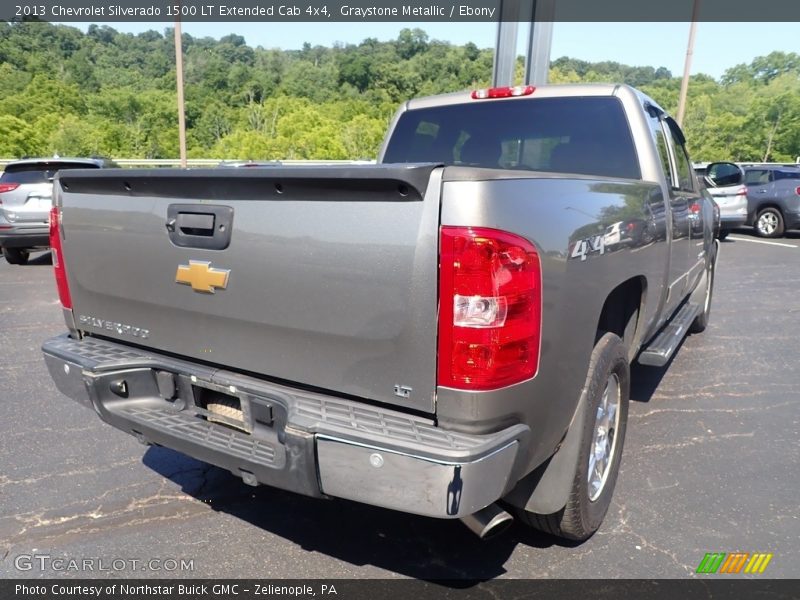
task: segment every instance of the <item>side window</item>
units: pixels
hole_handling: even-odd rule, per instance
[[[800,169],[795,172],[781,171],[774,171],[775,180],[788,179],[793,180],[800,179]]]
[[[670,187],[675,187],[672,181],[669,159],[669,152],[663,132],[661,129],[655,130],[656,145],[661,161],[662,167],[667,183]]]
[[[672,142],[675,153],[676,165],[676,172],[678,180],[676,187],[684,191],[694,191],[695,187],[692,167],[684,146],[669,127],[668,129],[672,138]]]
[[[763,169],[748,169],[745,173],[745,184],[756,185],[768,184],[770,180],[770,171]]]
[[[670,162],[669,151],[657,112],[649,105],[645,105],[645,111],[648,115],[648,123],[656,148],[664,176],[668,186],[671,188],[673,187]]]

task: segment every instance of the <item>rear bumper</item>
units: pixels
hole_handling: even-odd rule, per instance
[[[732,229],[744,226],[747,219],[746,214],[738,215],[726,215],[722,214],[720,217],[720,225],[722,229]]]
[[[312,496],[334,496],[411,513],[441,518],[459,518],[473,513],[504,496],[518,479],[517,458],[529,440],[530,429],[522,424],[482,436],[442,430],[431,420],[397,411],[301,390],[95,338],[73,339],[65,335],[46,341],[42,350],[50,373],[61,393],[92,409],[108,423],[146,442],[162,445],[231,471],[251,484],[261,483]],[[240,401],[246,432],[207,420],[195,400],[197,389],[221,391]]]
[[[788,210],[784,212],[785,224],[785,229],[800,229],[800,212],[793,212]]]
[[[49,231],[46,225],[44,228],[38,227],[34,228],[14,227],[11,229],[0,229],[0,247],[17,248],[49,247]]]

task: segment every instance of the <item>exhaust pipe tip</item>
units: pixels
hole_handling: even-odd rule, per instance
[[[514,520],[513,516],[494,503],[475,513],[467,516],[460,519],[466,526],[482,540],[487,540],[497,536],[505,531],[510,527]]]

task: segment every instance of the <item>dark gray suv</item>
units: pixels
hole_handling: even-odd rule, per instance
[[[12,264],[26,264],[31,250],[38,249],[46,249],[49,245],[49,235],[48,222],[52,198],[52,180],[57,171],[66,169],[116,167],[115,163],[106,159],[98,158],[67,158],[53,157],[25,159],[14,161],[7,164],[0,178],[0,246],[7,261]]]
[[[748,208],[747,224],[752,225],[759,236],[770,238],[782,236],[785,230],[800,229],[800,167],[788,165],[760,165],[745,167],[745,184],[747,188]]]

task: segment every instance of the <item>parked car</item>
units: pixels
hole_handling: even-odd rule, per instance
[[[99,158],[66,158],[52,157],[23,159],[8,163],[0,177],[0,246],[8,263],[20,265],[27,263],[30,251],[37,249],[46,249],[49,245],[48,221],[52,200],[52,183],[55,173],[60,170],[109,167],[117,165],[110,160]]]
[[[741,167],[733,163],[725,162],[716,162],[704,167],[695,167],[695,171],[700,181],[706,188],[720,209],[720,230],[718,234],[719,239],[725,239],[732,229],[745,225],[747,218],[748,209],[747,188],[744,184],[744,173]]]
[[[655,240],[654,223],[652,220],[645,220],[641,218],[629,218],[615,223],[606,228],[604,236],[604,243],[606,247],[611,248],[618,246],[639,246],[651,243]]]
[[[800,167],[785,165],[760,165],[745,168],[745,183],[747,190],[748,207],[747,224],[752,225],[759,236],[769,238],[781,237],[786,230],[800,229]]]

